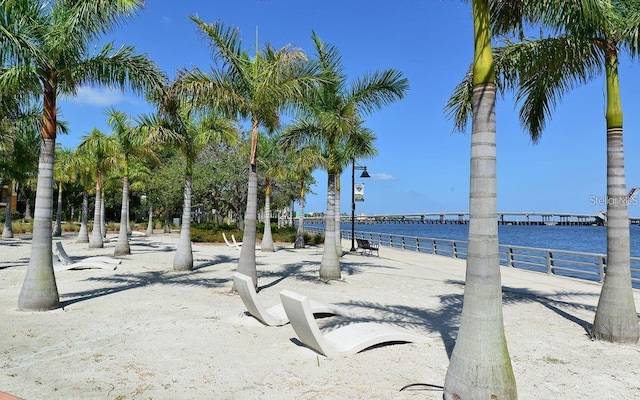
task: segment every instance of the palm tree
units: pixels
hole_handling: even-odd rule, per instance
[[[465,286],[460,326],[444,383],[444,398],[448,400],[459,399],[517,399],[517,389],[505,338],[502,308],[502,293],[500,273],[497,216],[496,175],[495,74],[492,54],[489,4],[489,0],[472,0],[474,27],[474,55],[472,75],[472,118],[469,221],[468,246]]]
[[[164,142],[170,144],[177,149],[185,162],[184,177],[184,198],[182,220],[179,241],[173,264],[174,270],[183,271],[189,271],[193,269],[193,253],[191,243],[191,233],[190,229],[193,167],[198,155],[209,145],[217,142],[234,143],[237,138],[237,132],[229,119],[221,118],[214,113],[205,111],[201,113],[191,108],[189,104],[174,96],[175,92],[169,92],[161,100],[159,118],[147,117],[142,119],[141,127],[146,131],[151,131],[150,140]]]
[[[282,180],[285,174],[284,155],[280,146],[280,138],[276,135],[274,136],[262,139],[263,144],[260,149],[260,164],[262,168],[265,179],[265,196],[264,229],[262,241],[260,246],[262,252],[274,252],[274,246],[271,228],[271,193],[273,189],[273,181]]]
[[[85,84],[106,84],[122,88],[129,87],[135,92],[142,93],[162,83],[165,79],[162,73],[145,55],[134,55],[134,48],[126,46],[115,50],[112,43],[103,45],[94,55],[88,54],[93,43],[119,23],[133,16],[143,5],[142,0],[78,0],[74,1],[54,0],[18,0],[4,3],[0,8],[0,40],[4,68],[0,76],[0,92],[19,87],[24,93],[34,96],[41,96],[43,100],[42,150],[40,156],[33,236],[29,266],[18,300],[18,307],[24,310],[43,311],[58,307],[59,297],[52,264],[51,221],[52,200],[50,195],[53,185],[52,174],[56,136],[56,102],[59,94],[73,95],[79,86]]]
[[[107,110],[108,122],[113,130],[112,135],[117,147],[116,152],[119,158],[123,177],[121,215],[120,226],[118,238],[114,251],[114,256],[131,254],[128,237],[130,232],[129,215],[129,204],[130,164],[135,159],[157,157],[152,147],[148,145],[146,136],[144,131],[132,126],[129,116],[124,113],[113,109]]]
[[[40,143],[39,129],[41,120],[36,116],[37,110],[31,109],[22,111],[17,103],[9,103],[6,98],[2,98],[3,107],[0,111],[3,115],[0,121],[0,177],[10,180],[11,193],[17,192],[18,186],[33,178],[37,172],[37,153],[32,150],[39,149]],[[8,201],[5,213],[5,220],[2,238],[13,238],[11,201]]]
[[[77,177],[81,188],[82,188],[82,200],[81,223],[76,242],[80,243],[89,243],[88,224],[89,196],[93,182],[95,172],[94,155],[78,149],[74,153],[73,164],[72,168],[73,172]]]
[[[317,146],[307,146],[297,151],[291,151],[285,152],[287,166],[285,170],[289,179],[299,183],[298,190],[298,199],[299,207],[298,224],[294,248],[305,248],[304,235],[304,217],[305,195],[310,185],[314,183],[312,172],[321,165],[322,161],[321,149]],[[280,136],[280,142],[282,143],[284,137]]]
[[[248,197],[244,219],[244,228],[243,243],[238,264],[238,271],[251,277],[257,287],[257,275],[255,257],[256,225],[257,215],[257,180],[258,130],[261,125],[271,132],[279,126],[279,110],[291,100],[300,96],[303,86],[314,84],[320,80],[303,52],[290,46],[286,46],[278,50],[267,44],[263,51],[256,51],[254,58],[242,49],[238,31],[219,22],[207,24],[194,15],[189,17],[197,24],[201,32],[210,43],[220,63],[221,69],[206,73],[197,68],[189,71],[179,71],[179,82],[183,93],[200,104],[223,109],[230,114],[236,114],[244,118],[249,118],[251,125],[251,148],[248,173]]]
[[[56,223],[51,236],[57,237],[62,235],[61,216],[62,218],[63,187],[65,183],[69,183],[73,181],[74,175],[71,173],[74,155],[73,150],[57,146],[55,153],[56,153],[55,157],[57,161],[54,166],[54,181],[58,181],[58,195],[56,219]]]
[[[328,173],[327,190],[327,212],[325,218],[325,242],[319,275],[321,279],[341,279],[341,274],[336,233],[336,184],[337,176],[352,159],[342,157],[341,153],[352,135],[357,135],[362,125],[362,116],[372,112],[402,98],[408,89],[408,82],[401,72],[391,69],[377,71],[355,80],[349,86],[341,64],[341,57],[336,47],[325,43],[313,32],[312,37],[319,62],[325,74],[334,78],[334,81],[315,86],[307,92],[303,101],[300,105],[300,118],[285,130],[284,144],[290,148],[300,148],[312,143],[321,147],[324,157],[324,167]]]
[[[103,235],[103,180],[105,172],[114,164],[115,160],[112,155],[115,154],[116,145],[113,140],[95,127],[91,132],[83,137],[81,142],[78,146],[77,152],[80,157],[91,158],[96,180],[94,217],[93,226],[89,247],[92,248],[104,248]]]
[[[505,59],[505,86],[517,85],[517,97],[522,103],[520,117],[523,125],[534,139],[538,139],[555,104],[567,91],[590,81],[604,73],[606,86],[606,108],[605,113],[607,148],[607,269],[593,325],[593,335],[596,339],[624,343],[636,343],[640,337],[640,329],[632,290],[630,266],[630,237],[625,176],[623,138],[623,117],[618,67],[620,53],[625,49],[633,57],[640,55],[640,3],[618,0],[598,2],[525,2],[527,12],[522,16],[528,20],[539,21],[553,36],[534,40],[525,40],[502,49],[500,56]],[[496,8],[494,19],[500,29],[497,33],[522,31],[522,19],[515,17],[512,8]]]

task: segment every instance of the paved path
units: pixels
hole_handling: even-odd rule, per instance
[[[530,295],[589,306],[597,306],[598,299],[601,289],[600,283],[555,275],[534,272],[516,268],[501,267],[501,278],[504,291],[515,291]],[[382,246],[380,250],[380,264],[384,264],[386,260],[394,260],[407,264],[406,270],[383,270],[379,273],[400,273],[412,276],[442,281],[464,281],[465,276],[466,260],[399,249]],[[640,313],[640,290],[633,289],[637,309]],[[343,248],[350,249],[350,242],[343,241]],[[375,256],[361,256],[375,258]]]

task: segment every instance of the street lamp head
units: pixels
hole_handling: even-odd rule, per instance
[[[364,169],[361,175],[359,176],[362,178],[370,178],[370,176],[367,171],[366,167],[364,167]]]

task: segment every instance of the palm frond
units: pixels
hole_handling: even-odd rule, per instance
[[[516,82],[504,82],[505,87],[517,87],[516,96],[516,102],[521,103],[520,114],[520,119],[523,126],[529,133],[534,142],[538,140],[545,126],[545,119],[549,117],[554,107],[568,91],[593,79],[603,71],[604,56],[601,48],[592,41],[568,36],[561,36],[533,41],[527,41],[508,46],[504,54],[509,55],[502,59],[497,57],[500,68],[516,68],[518,73],[498,73],[497,79],[512,79]]]
[[[53,31],[50,41],[59,43],[56,48],[69,47],[62,41],[72,41],[74,46],[84,47],[100,36],[111,31],[122,23],[130,19],[144,7],[144,0],[60,0],[52,3]]]
[[[68,89],[72,90],[81,85],[100,84],[118,87],[123,90],[128,87],[136,93],[143,94],[160,89],[167,81],[166,74],[152,61],[144,55],[135,55],[133,46],[125,46],[113,51],[113,44],[109,43],[103,46],[100,52],[86,60],[82,61],[66,76]]]
[[[444,112],[447,118],[454,121],[453,131],[464,132],[467,126],[469,118],[471,117],[473,108],[473,72],[471,66],[462,81],[455,87],[452,94],[448,100],[444,108]]]
[[[403,76],[402,72],[392,69],[388,69],[383,71],[376,71],[366,75],[361,79],[357,79],[352,85],[348,98],[355,102],[359,110],[363,113],[367,114],[380,109],[385,106],[403,98],[406,92],[409,88],[408,79]]]
[[[4,63],[14,64],[27,64],[34,63],[39,57],[39,45],[41,41],[42,31],[38,27],[42,25],[33,22],[37,21],[42,21],[43,19],[39,2],[33,1],[3,1],[0,5],[0,57]]]

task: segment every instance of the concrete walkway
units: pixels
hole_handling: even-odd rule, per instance
[[[501,267],[501,277],[504,292],[513,292],[586,306],[597,306],[598,299],[601,289],[601,283],[555,275],[541,273],[515,268]],[[401,271],[381,269],[380,273],[401,273],[409,276],[440,281],[457,281],[464,282],[466,269],[466,260],[381,246],[379,263],[384,266],[385,260],[392,260],[402,262],[408,266]],[[640,290],[633,289],[637,309],[640,313]],[[350,241],[343,241],[343,249],[350,249]],[[375,258],[375,256],[361,256]]]

